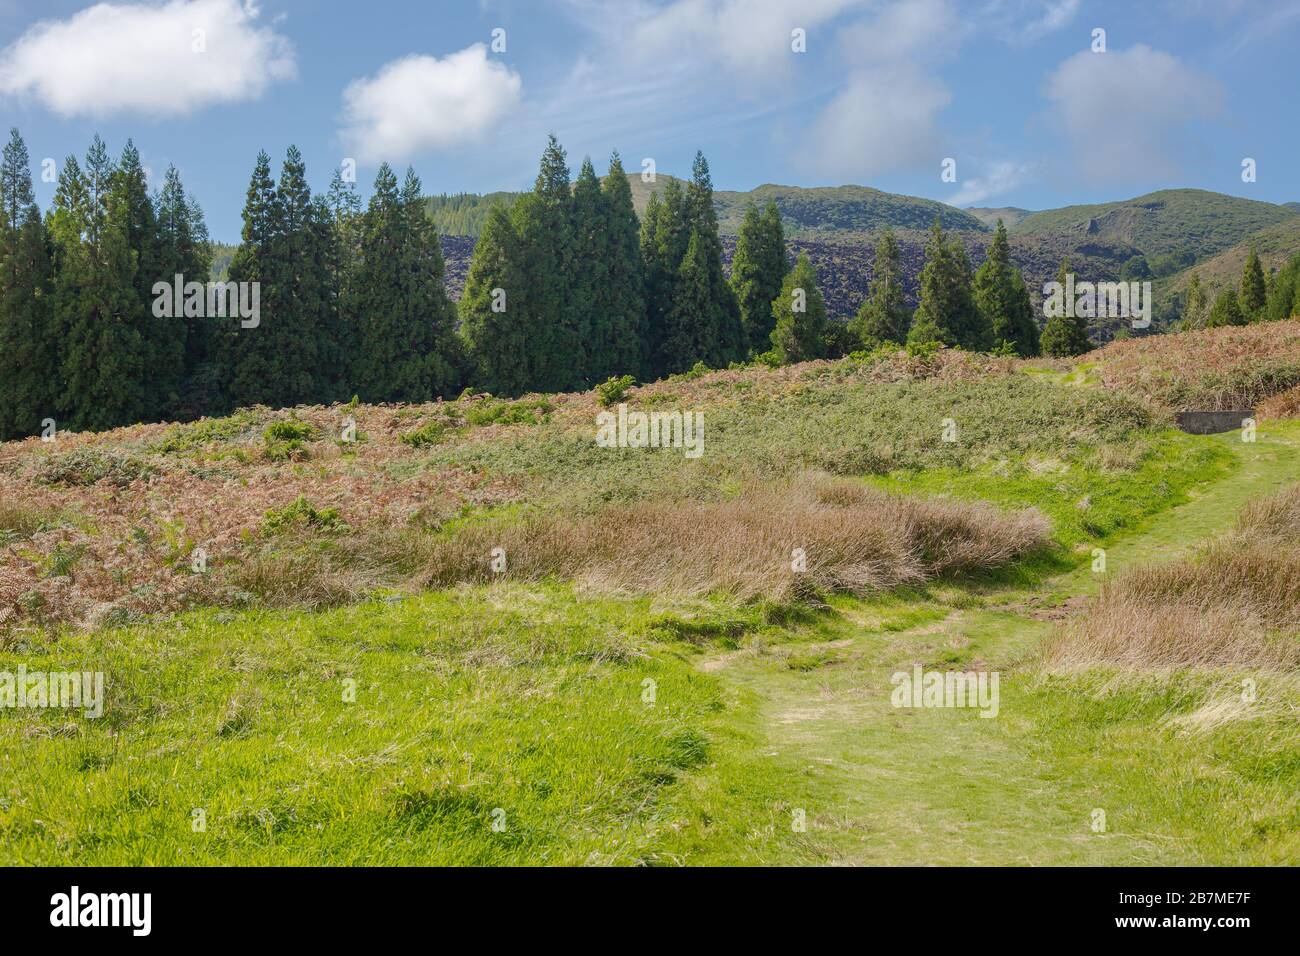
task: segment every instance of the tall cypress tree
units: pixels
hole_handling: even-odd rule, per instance
[[[455,338],[455,313],[443,287],[444,265],[435,226],[426,213],[420,180],[409,167],[400,191],[391,169],[384,163],[377,174],[374,192],[362,224],[361,261],[356,282],[352,382],[359,395],[369,401],[423,402],[452,393],[459,384],[460,360]]]
[[[600,290],[608,283],[608,268],[605,257],[609,243],[607,214],[601,185],[590,159],[585,158],[572,191],[572,239],[566,315],[566,334],[569,338],[570,350],[566,359],[571,371],[568,380],[575,388],[586,389],[595,384],[598,366],[606,369],[610,364],[608,357],[600,354],[595,339],[605,318],[597,313]]]
[[[348,308],[355,318],[348,350],[351,356],[350,385],[365,402],[400,401],[400,388],[409,384],[407,375],[397,375],[393,365],[409,355],[410,343],[403,334],[404,316],[401,287],[400,236],[400,202],[397,178],[387,163],[382,163],[377,172],[370,201],[362,220],[360,243],[360,258],[354,298]]]
[[[702,254],[707,265],[710,294],[710,306],[707,317],[701,317],[701,321],[711,325],[711,329],[701,330],[706,340],[705,361],[713,367],[722,367],[733,361],[743,360],[749,351],[748,337],[741,323],[740,309],[736,296],[724,275],[722,261],[722,248],[713,196],[713,186],[707,161],[701,152],[697,151],[692,170],[692,180],[687,186],[684,209],[687,233],[698,237],[702,247]]]
[[[974,279],[974,294],[976,306],[990,327],[995,345],[1013,349],[1018,356],[1027,357],[1039,354],[1039,335],[1023,278],[1011,261],[1008,238],[1003,222],[1000,218],[986,257]]]
[[[182,275],[186,281],[206,282],[210,276],[211,254],[201,210],[187,197],[177,169],[172,165],[167,171],[155,208],[157,235],[157,280],[172,283],[175,275]],[[208,317],[178,316],[171,320],[161,319],[156,322],[174,322],[180,325],[182,350],[180,397],[177,403],[164,411],[182,419],[191,419],[207,413],[216,407],[219,396],[219,379],[214,352],[218,320]]]
[[[849,328],[862,346],[870,347],[886,341],[902,345],[906,340],[911,323],[911,312],[906,303],[900,248],[891,228],[886,227],[877,242],[869,297],[860,308]]]
[[[521,291],[525,284],[524,252],[511,216],[502,206],[494,206],[489,212],[475,247],[464,291],[459,304],[459,312],[473,370],[472,376],[474,383],[496,395],[515,396],[529,391],[533,379],[532,346],[527,311]]]
[[[774,202],[770,201],[761,214],[753,203],[746,208],[733,257],[730,283],[739,305],[741,322],[746,331],[748,348],[755,352],[765,351],[769,346],[773,326],[772,303],[780,292],[788,269],[787,264],[783,228],[779,212]]]
[[[651,296],[647,311],[650,328],[650,343],[652,374],[657,377],[691,367],[697,358],[683,364],[684,358],[671,350],[677,346],[670,344],[670,327],[677,297],[681,268],[691,236],[686,220],[684,191],[678,179],[668,179],[662,194],[662,202],[647,219],[654,224],[653,248],[654,252]]]
[[[27,149],[17,129],[12,129],[0,166],[0,208],[4,209],[0,230],[0,441],[37,433],[44,418],[55,416],[58,381],[57,340],[52,327],[51,300],[52,265],[50,244],[33,194]]]
[[[645,285],[645,329],[644,346],[646,377],[652,379],[662,375],[663,361],[662,352],[665,330],[666,309],[670,296],[671,284],[674,280],[660,252],[658,238],[666,213],[658,193],[651,193],[642,219],[639,238],[642,268]]]
[[[552,134],[543,153],[533,193],[520,199],[512,208],[514,227],[524,251],[523,289],[513,297],[512,310],[524,317],[529,329],[530,390],[561,391],[580,386],[580,370],[575,368],[572,358],[580,348],[575,314],[567,307],[573,255],[572,200],[566,154]]]
[[[1266,284],[1262,266],[1256,250],[1252,245],[1244,265],[1240,293],[1240,307],[1249,322],[1258,319],[1266,303]]]
[[[152,314],[139,297],[137,282],[137,259],[129,244],[130,211],[122,191],[114,192],[114,167],[103,141],[96,135],[87,154],[85,174],[80,184],[69,182],[62,192],[65,196],[77,195],[82,214],[68,208],[66,239],[78,225],[84,240],[65,248],[58,261],[55,295],[61,314],[57,324],[67,332],[60,366],[67,390],[69,426],[78,430],[100,430],[144,420],[150,413],[147,391]]]
[[[779,293],[770,306],[776,321],[770,339],[776,355],[784,365],[824,357],[824,335],[827,322],[825,304],[816,283],[816,272],[806,254],[801,254],[793,269],[786,277]]]
[[[1041,338],[1041,347],[1044,354],[1054,357],[1070,357],[1086,353],[1093,347],[1088,335],[1086,317],[1078,315],[1072,304],[1067,302],[1059,315],[1048,317]],[[1057,273],[1056,281],[1064,290],[1069,272],[1068,259],[1063,259]],[[1076,312],[1068,316],[1066,312]]]
[[[690,369],[698,362],[709,364],[716,351],[716,324],[711,318],[716,306],[711,279],[709,243],[702,239],[698,231],[691,232],[685,255],[678,270],[671,307],[666,317],[663,350],[667,363],[666,372],[673,373]]]
[[[281,394],[277,379],[279,360],[276,345],[281,335],[282,310],[274,286],[273,262],[279,222],[277,198],[268,155],[263,150],[258,156],[246,195],[240,245],[233,255],[228,273],[231,283],[258,283],[260,287],[260,323],[256,328],[244,329],[234,322],[225,323],[219,334],[225,392],[231,405],[276,404]]]
[[[973,351],[987,350],[992,347],[992,328],[976,306],[969,260],[960,239],[945,240],[940,220],[936,216],[926,248],[926,261],[920,276],[920,297],[908,340],[911,344],[936,342]]]
[[[634,206],[631,188],[619,155],[616,150],[611,156],[608,174],[602,186],[604,201],[606,246],[601,255],[605,265],[604,283],[598,288],[595,309],[597,326],[593,333],[594,358],[591,369],[592,380],[599,382],[616,375],[631,374],[639,378],[647,374],[645,350],[646,328],[645,280],[640,251],[639,225]]]

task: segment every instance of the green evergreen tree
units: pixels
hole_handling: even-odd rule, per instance
[[[713,295],[708,242],[702,239],[698,232],[692,231],[686,253],[679,268],[671,308],[666,318],[665,334],[663,350],[668,362],[666,372],[673,373],[689,370],[699,361],[708,364],[714,354],[715,343],[712,339],[717,327],[710,319],[716,304]]]
[[[860,346],[868,348],[880,343],[889,342],[900,344],[906,342],[912,319],[911,311],[907,306],[900,250],[892,229],[887,226],[877,242],[869,297],[865,300],[850,324],[850,330]]]
[[[1270,288],[1265,310],[1265,318],[1270,321],[1278,321],[1288,319],[1300,313],[1300,254],[1296,254],[1276,275]]]
[[[85,172],[65,163],[64,175],[69,178],[55,194],[73,198],[77,206],[59,210],[63,237],[67,242],[56,259],[57,267],[55,285],[56,325],[64,335],[60,366],[65,388],[68,427],[78,430],[101,430],[145,420],[151,411],[147,394],[151,354],[152,313],[139,296],[137,258],[129,244],[130,207],[122,190],[114,191],[115,167],[102,140],[96,135],[87,154]]]
[[[1011,262],[1008,235],[1000,218],[986,257],[974,278],[974,294],[976,305],[991,329],[995,347],[1010,348],[1019,356],[1027,357],[1039,354],[1039,335],[1025,283],[1019,271]]]
[[[642,348],[644,365],[644,377],[649,380],[661,377],[663,367],[662,348],[664,337],[666,311],[665,306],[670,298],[672,276],[660,254],[658,239],[665,215],[665,209],[657,193],[652,192],[640,223],[639,246],[644,293],[644,331]]]
[[[701,152],[697,151],[692,170],[692,179],[686,190],[684,209],[686,229],[688,233],[699,238],[704,259],[707,264],[710,295],[710,307],[706,316],[701,316],[701,322],[711,325],[712,329],[700,329],[706,340],[706,356],[703,360],[712,367],[724,367],[731,362],[744,360],[749,350],[748,336],[741,322],[740,308],[735,295],[724,274],[722,259],[722,247],[714,201],[712,180],[707,161]]]
[[[1180,328],[1184,330],[1203,328],[1207,317],[1206,308],[1206,293],[1200,281],[1199,274],[1194,269],[1190,277],[1184,300],[1181,316]]]
[[[1236,290],[1230,287],[1223,290],[1216,299],[1209,313],[1205,328],[1216,328],[1230,326],[1241,326],[1249,323],[1249,317],[1242,311]]]
[[[52,326],[52,251],[33,193],[27,148],[16,128],[12,130],[0,164],[0,209],[4,210],[0,230],[0,441],[39,433],[44,419],[55,417],[58,386],[58,344]]]
[[[226,323],[218,330],[224,391],[231,405],[277,404],[281,394],[276,377],[280,360],[275,347],[281,336],[282,318],[279,300],[271,284],[274,278],[273,262],[279,224],[278,201],[267,154],[259,152],[246,196],[240,245],[233,255],[228,271],[229,282],[259,283],[260,323],[256,328],[245,329],[235,322]]]
[[[770,337],[773,326],[772,303],[779,294],[788,271],[783,228],[779,212],[774,202],[769,201],[762,213],[751,203],[746,209],[733,257],[730,283],[739,305],[741,322],[746,331],[748,346],[751,351],[760,352],[770,347]]]
[[[649,312],[652,330],[653,375],[657,377],[691,368],[696,361],[703,360],[703,355],[683,364],[684,357],[673,352],[670,338],[675,342],[682,341],[673,327],[672,317],[676,306],[681,269],[691,236],[687,223],[684,192],[678,179],[668,179],[662,194],[662,203],[655,213],[655,257],[657,276]]]
[[[784,280],[781,290],[770,306],[775,322],[770,338],[775,355],[783,365],[824,357],[827,310],[817,285],[815,271],[806,254],[801,254],[794,267]]]
[[[1252,246],[1245,263],[1241,280],[1240,307],[1247,321],[1254,321],[1261,317],[1261,313],[1266,303],[1266,285],[1261,263],[1256,250]]]
[[[490,209],[475,247],[459,309],[463,332],[468,346],[474,383],[496,395],[515,396],[529,391],[533,382],[530,331],[526,309],[519,291],[524,288],[525,274],[524,251],[510,215],[502,205]]]
[[[164,184],[155,204],[155,218],[157,234],[157,280],[172,284],[176,275],[182,275],[185,281],[207,282],[211,271],[211,250],[201,210],[186,194],[177,169],[172,165],[165,174]],[[219,401],[219,379],[215,351],[219,318],[181,315],[172,320],[156,319],[159,323],[179,323],[182,335],[180,368],[179,399],[164,410],[164,414],[185,420],[199,417],[217,408]]]
[[[975,305],[969,262],[964,247],[958,239],[948,242],[944,237],[940,220],[936,217],[926,247],[926,261],[920,275],[920,296],[908,341],[915,344],[934,343],[960,347],[972,351],[989,350],[992,346],[992,327]]]
[[[567,278],[566,333],[571,335],[566,362],[570,367],[569,381],[576,389],[585,390],[609,376],[597,377],[596,365],[609,366],[609,358],[598,354],[595,338],[604,318],[598,314],[598,303],[601,293],[608,280],[608,265],[604,258],[609,246],[608,217],[600,181],[589,158],[585,158],[572,191],[571,273]]]
[[[572,361],[581,348],[576,314],[568,306],[573,255],[572,198],[566,154],[552,134],[543,153],[533,192],[517,201],[510,211],[523,253],[522,290],[512,295],[511,312],[526,323],[528,330],[530,374],[528,390],[561,391],[582,387],[581,369]]]
[[[1092,344],[1089,339],[1085,317],[1066,314],[1075,311],[1070,303],[1064,303],[1065,307],[1061,310],[1061,314],[1048,317],[1041,338],[1041,346],[1043,354],[1059,358],[1079,355],[1091,350]],[[1055,279],[1064,290],[1069,272],[1068,260],[1063,259]]]
[[[593,331],[593,357],[590,372],[593,381],[602,382],[612,376],[630,374],[642,379],[647,373],[645,349],[646,326],[645,279],[642,266],[638,223],[630,185],[619,156],[616,150],[611,156],[608,174],[602,186],[604,200],[606,245],[602,253],[605,269],[603,284],[598,288],[595,309],[596,327]]]

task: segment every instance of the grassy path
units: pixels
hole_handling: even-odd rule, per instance
[[[809,860],[847,864],[1133,864],[1278,861],[1279,843],[1267,840],[1276,816],[1290,812],[1286,794],[1268,791],[1269,782],[1237,778],[1215,749],[1223,744],[1160,730],[1163,719],[1180,705],[1159,690],[1098,696],[1036,676],[1026,660],[1052,628],[1051,607],[1095,592],[1101,578],[1086,564],[1027,591],[1010,589],[976,598],[954,587],[902,598],[836,602],[837,615],[817,635],[820,643],[729,655],[705,664],[737,689],[759,699],[764,750],[774,769],[802,782],[802,793],[789,795],[790,810],[803,809],[808,823],[800,847]],[[1245,445],[1236,434],[1208,439],[1229,445],[1240,462],[1234,473],[1107,547],[1109,574],[1135,563],[1172,558],[1229,527],[1243,504],[1300,477],[1300,431],[1289,427],[1261,430],[1258,443]],[[1000,714],[989,720],[968,709],[904,709],[891,706],[889,676],[916,664],[935,670],[985,670],[1001,672]],[[1106,832],[1093,831],[1094,809],[1107,812]]]

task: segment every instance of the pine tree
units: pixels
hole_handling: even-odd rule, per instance
[[[936,216],[925,251],[926,261],[920,276],[920,298],[907,342],[915,344],[938,343],[974,351],[986,350],[992,347],[992,328],[975,305],[969,263],[964,247],[956,238],[950,243],[944,237],[940,220]]]
[[[27,149],[17,130],[13,128],[0,165],[0,207],[4,211],[0,228],[0,441],[38,433],[44,419],[55,416],[58,384],[58,354],[51,313],[52,270],[51,249],[33,193]]]
[[[644,284],[644,318],[643,342],[644,378],[651,380],[661,376],[663,365],[662,350],[665,326],[665,304],[670,297],[669,292],[671,277],[659,251],[658,237],[665,215],[665,209],[657,193],[652,192],[640,223],[639,240],[640,261]]]
[[[572,191],[572,239],[566,315],[571,348],[565,359],[572,370],[568,381],[575,387],[584,390],[607,377],[598,377],[596,365],[606,368],[611,364],[609,358],[598,353],[596,337],[603,338],[603,330],[598,331],[605,318],[598,314],[598,299],[608,280],[608,267],[605,257],[609,242],[607,212],[600,183],[590,159],[585,158]]]
[[[1256,250],[1252,246],[1245,263],[1241,280],[1240,307],[1247,321],[1256,321],[1266,303],[1266,285],[1261,263]]]
[[[155,282],[173,282],[174,273],[165,273],[162,268],[156,212],[149,194],[148,182],[136,148],[129,139],[112,175],[110,190],[123,218],[126,243],[136,260],[135,289],[140,308],[146,317],[145,342],[147,353],[145,359],[149,372],[145,385],[146,417],[151,420],[175,416],[184,379],[187,326],[184,314],[167,317],[155,316],[153,307]],[[206,282],[208,275],[191,275],[185,277],[186,281]]]
[[[730,283],[739,305],[741,322],[746,332],[748,347],[753,352],[765,351],[769,346],[774,320],[771,309],[772,303],[780,293],[787,271],[783,226],[776,204],[770,201],[761,214],[753,203],[746,208],[733,257]]]
[[[678,271],[671,308],[666,318],[663,351],[668,361],[667,372],[674,373],[690,369],[699,361],[708,364],[714,345],[711,339],[716,327],[709,319],[715,305],[710,279],[711,275],[707,241],[701,239],[698,232],[693,231]]]
[[[410,343],[403,333],[404,321],[400,274],[399,190],[396,176],[386,162],[377,171],[372,194],[361,224],[360,257],[354,298],[348,308],[355,318],[348,344],[351,360],[349,383],[357,395],[367,402],[388,402],[400,400],[400,388],[409,384],[407,375],[397,375],[393,364],[409,356]]]
[[[781,363],[788,364],[823,357],[825,345],[826,311],[823,299],[817,287],[815,270],[807,256],[801,253],[794,267],[784,280],[781,290],[769,307],[776,321],[770,338],[774,352]]]
[[[56,261],[56,326],[64,333],[61,372],[66,388],[68,427],[78,430],[100,430],[145,420],[150,411],[146,387],[150,369],[152,314],[139,297],[137,282],[137,257],[129,245],[130,209],[121,190],[114,194],[114,167],[103,141],[96,135],[87,154],[85,174],[65,163],[64,174],[70,178],[56,194],[74,198],[75,206],[63,210],[62,237],[67,241]]]
[[[525,321],[528,329],[530,375],[528,390],[563,391],[581,386],[581,371],[572,360],[581,348],[575,313],[567,307],[573,256],[572,198],[566,154],[552,134],[543,153],[533,192],[517,201],[510,211],[523,253],[522,289],[513,297],[512,312]]]
[[[260,288],[260,323],[256,328],[244,329],[237,323],[226,323],[218,332],[224,392],[232,405],[239,406],[258,404],[276,404],[280,389],[275,379],[279,360],[272,339],[279,336],[280,312],[277,300],[270,285],[278,219],[275,185],[271,176],[269,156],[262,150],[258,156],[246,195],[240,245],[234,254],[227,272],[231,283],[258,283]]]
[[[201,210],[187,197],[177,169],[170,166],[155,205],[155,216],[157,235],[157,280],[173,284],[175,275],[182,275],[185,282],[193,281],[206,282],[210,275],[211,254]],[[181,323],[180,400],[164,411],[181,419],[190,419],[204,415],[218,407],[219,381],[215,352],[218,319],[183,315],[171,320],[161,319],[155,321]]]
[[[672,319],[677,299],[681,268],[691,236],[686,217],[684,192],[678,179],[669,179],[662,193],[662,203],[656,211],[653,220],[655,227],[654,242],[657,279],[653,286],[652,300],[648,310],[652,332],[651,339],[653,362],[653,374],[656,378],[692,367],[702,356],[684,362],[684,357],[674,353],[670,338],[677,342],[680,338],[671,332]]]
[[[1086,318],[1076,314],[1072,316],[1067,313],[1076,311],[1071,303],[1064,303],[1060,315],[1049,316],[1041,337],[1042,352],[1048,356],[1060,358],[1079,355],[1091,350],[1092,346],[1088,336]],[[1063,259],[1056,277],[1056,281],[1064,290],[1069,272],[1068,260]]]
[[[911,324],[911,310],[907,307],[900,250],[892,229],[887,226],[877,242],[869,297],[864,302],[850,325],[850,331],[862,347],[870,348],[877,344],[887,342],[901,344],[906,341]]]
[[[1183,330],[1203,328],[1207,317],[1206,310],[1206,293],[1200,281],[1199,274],[1193,269],[1186,292],[1181,317],[1181,326]]]
[[[1276,275],[1270,289],[1265,311],[1265,318],[1270,321],[1278,321],[1288,319],[1300,313],[1300,254],[1296,254]]]
[[[713,195],[713,186],[707,161],[701,152],[697,151],[692,170],[692,179],[687,187],[684,204],[686,231],[699,238],[702,248],[701,253],[707,265],[710,294],[710,307],[706,318],[702,316],[700,321],[709,323],[713,328],[701,330],[706,339],[705,361],[712,367],[724,367],[730,362],[743,360],[749,351],[748,336],[741,322],[740,308],[735,294],[725,278],[722,262],[722,247]]]
[[[529,391],[533,380],[530,333],[527,312],[519,292],[524,286],[523,249],[510,214],[500,205],[489,210],[474,251],[459,309],[463,333],[468,344],[474,383],[496,395],[515,396]]]
[[[598,289],[595,314],[598,324],[593,334],[593,347],[595,354],[590,371],[593,381],[600,382],[612,376],[630,374],[640,379],[647,374],[645,350],[646,328],[645,279],[641,262],[639,230],[631,189],[619,155],[616,150],[611,156],[608,174],[603,184],[606,247],[601,254],[606,266],[603,285]]]
[[[1236,290],[1229,287],[1223,290],[1216,299],[1206,321],[1206,328],[1216,328],[1230,326],[1241,326],[1248,323],[1249,317],[1242,311]]]
[[[995,347],[1009,348],[1022,358],[1039,354],[1039,334],[1023,278],[1011,262],[1008,238],[1003,222],[999,220],[985,260],[976,274],[974,281],[974,294],[976,305],[991,329]]]

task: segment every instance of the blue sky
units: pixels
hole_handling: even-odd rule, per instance
[[[1045,207],[1128,197],[1162,187],[1193,186],[1275,202],[1300,201],[1300,124],[1295,123],[1300,0],[1147,0],[1141,3],[1074,0],[376,0],[340,2],[212,0],[88,4],[74,0],[0,0],[0,98],[5,126],[19,126],[38,170],[42,159],[83,153],[95,131],[116,151],[132,136],[155,180],[173,163],[204,208],[214,238],[237,240],[244,193],[259,148],[279,161],[290,142],[302,149],[314,188],[325,188],[335,166],[352,157],[364,195],[380,160],[416,167],[429,193],[526,188],[548,131],[557,133],[575,167],[589,153],[602,173],[610,150],[618,147],[629,170],[651,157],[659,171],[686,175],[695,149],[705,150],[718,188],[747,189],[765,182],[805,185],[856,183],[967,205]],[[1241,181],[1244,158],[1256,160],[1256,182]],[[54,185],[37,181],[38,200],[48,206]],[[793,30],[805,30],[806,52],[792,50]],[[946,158],[955,160],[956,182],[940,178]],[[1092,51],[1097,28],[1105,31],[1105,52]]]

